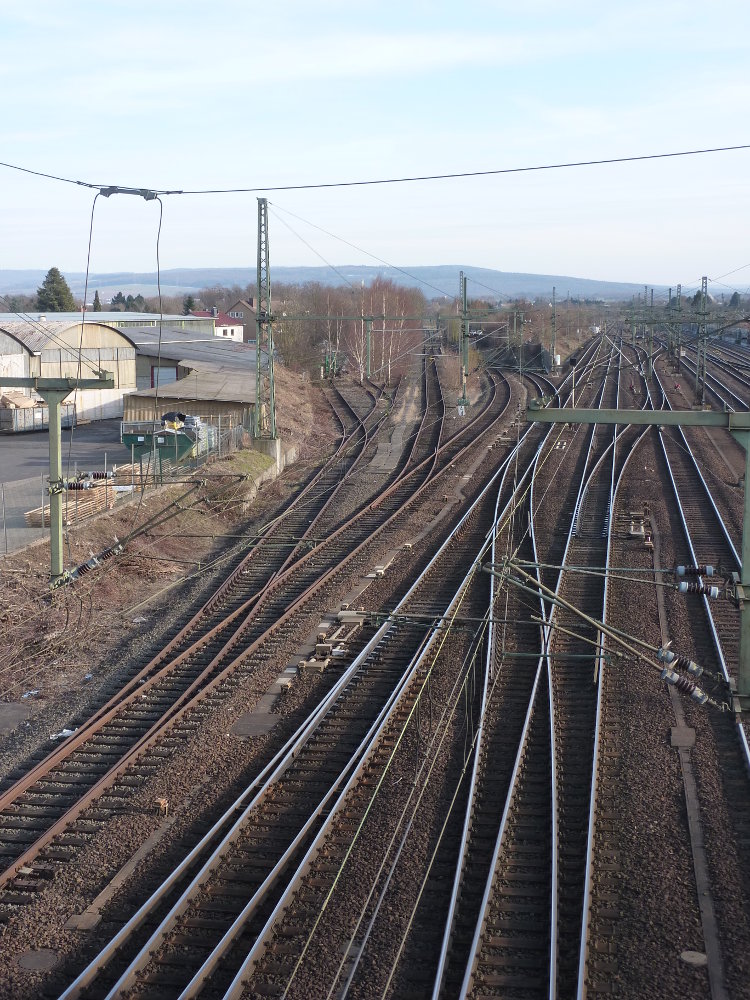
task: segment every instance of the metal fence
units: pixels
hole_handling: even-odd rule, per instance
[[[136,459],[128,468],[118,467],[120,474],[96,487],[97,494],[103,494],[104,503],[95,508],[89,501],[92,490],[66,490],[64,497],[63,518],[66,525],[80,523],[95,514],[116,505],[117,501],[143,489],[151,489],[181,478],[213,458],[221,458],[242,447],[248,432],[243,427],[219,428],[208,425],[206,434],[202,436],[195,455],[178,464],[157,453],[155,461],[149,453],[142,460]],[[49,536],[49,509],[48,475],[43,473],[30,478],[0,483],[0,556],[13,552],[35,541]],[[31,526],[27,523],[30,512],[35,512],[34,519],[39,526]],[[111,474],[117,467],[110,467],[101,471]]]
[[[35,507],[39,507],[43,502],[48,504],[47,476],[43,474],[29,478],[0,484],[0,515],[2,526],[0,537],[0,552],[5,553],[11,552],[49,534],[48,529],[27,527],[25,520],[25,513]]]

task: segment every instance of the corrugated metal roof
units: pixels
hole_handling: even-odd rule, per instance
[[[136,322],[142,324],[146,321],[151,322],[162,320],[163,323],[176,322],[190,322],[190,317],[176,314],[165,314],[161,317],[158,313],[143,313],[119,311],[115,310],[95,312],[86,310],[86,322],[97,322],[112,323],[125,322],[129,323]],[[68,312],[45,312],[8,313],[0,313],[0,323],[7,321],[40,322],[42,317],[46,317],[47,322],[60,321],[72,325],[80,323],[82,314],[80,311]]]
[[[81,325],[82,314],[78,312],[40,313],[0,313],[0,328],[16,339],[33,353],[43,350],[47,344],[63,331]],[[115,328],[122,335],[131,340],[129,333],[132,324],[136,322],[140,326],[148,322],[158,333],[159,314],[130,313],[111,311],[110,312],[86,313],[85,324],[100,324]],[[194,328],[206,323],[204,318],[164,315],[161,319],[163,329],[171,327],[176,330],[185,326]],[[195,330],[190,330],[191,335],[196,336]],[[206,339],[214,335],[205,333]]]
[[[39,354],[55,336],[71,328],[71,322],[48,322],[43,327],[20,320],[14,316],[7,318],[0,315],[0,329],[22,344],[29,352]]]
[[[0,330],[14,338],[32,353],[38,353],[50,347],[60,347],[63,332],[80,328],[80,316],[76,319],[73,313],[72,319],[36,320],[32,322],[20,318],[15,314],[0,314]],[[93,323],[110,327],[125,338],[130,339],[125,332],[115,328],[113,324],[99,320],[89,320],[85,325]],[[64,314],[55,314],[59,316]]]
[[[159,352],[165,361],[174,361],[186,368],[206,367],[210,369],[223,369],[255,373],[255,348],[237,341],[196,330],[170,327],[165,321],[161,331],[161,349],[159,345],[159,326],[148,326],[119,328],[115,319],[108,321],[106,317],[124,316],[124,313],[95,313],[96,319],[89,313],[85,324],[100,324],[111,327],[134,345],[138,353],[156,357]],[[55,313],[55,319],[43,321],[31,315],[32,322],[20,318],[14,313],[0,314],[0,328],[14,338],[33,354],[44,350],[50,346],[60,346],[60,334],[81,325],[80,313]],[[181,320],[186,317],[174,317]]]
[[[160,355],[162,359],[175,361],[186,367],[197,367],[205,365],[211,368],[231,369],[245,371],[255,370],[256,362],[256,353],[254,348],[240,342],[194,331],[187,331],[162,328]],[[159,351],[159,330],[151,327],[145,328],[129,328],[125,335],[135,343],[139,353],[155,357]]]
[[[183,401],[207,401],[236,402],[247,404],[255,404],[255,378],[248,373],[233,372],[224,370],[218,371],[200,371],[196,370],[186,377],[177,381],[158,387],[158,398],[165,403]],[[142,398],[154,398],[157,394],[157,388],[140,391],[132,395]]]

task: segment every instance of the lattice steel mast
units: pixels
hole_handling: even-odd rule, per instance
[[[268,210],[267,199],[258,197],[257,287],[256,318],[256,402],[254,416],[254,437],[276,438],[275,388],[274,381],[274,348],[273,337],[268,225]],[[267,358],[267,365],[263,366],[263,356],[264,350]]]

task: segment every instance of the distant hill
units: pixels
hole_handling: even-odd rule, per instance
[[[612,300],[627,300],[644,289],[642,284],[603,281],[569,276],[508,272],[466,265],[406,266],[402,268],[362,265],[339,265],[336,272],[328,267],[273,267],[272,283],[299,284],[314,282],[335,286],[368,286],[379,276],[393,281],[400,286],[421,288],[427,298],[447,297],[451,299],[458,295],[459,273],[462,269],[469,280],[469,297],[528,298],[551,297],[553,285],[560,300],[567,297]],[[255,268],[178,268],[161,271],[161,287],[163,295],[182,295],[215,285],[244,287],[255,280]],[[157,295],[157,277],[155,272],[114,272],[90,274],[88,283],[89,298],[97,288],[103,301],[119,290],[126,294]],[[33,294],[44,279],[47,270],[0,270],[0,294]],[[68,272],[64,274],[74,294],[83,296],[85,273]]]

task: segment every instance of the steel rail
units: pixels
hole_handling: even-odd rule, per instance
[[[156,723],[70,808],[0,874],[0,887],[15,877],[20,868],[29,864],[43,848],[89,805],[97,796],[114,782],[118,774],[158,740],[190,711],[197,702],[205,699],[246,659],[258,649],[267,637],[268,632],[263,632],[246,649],[235,655],[221,667],[221,663],[231,651],[237,641],[237,633],[224,648],[205,668],[162,718]],[[286,609],[275,621],[270,631],[278,630],[322,587],[336,574],[349,564],[423,493],[440,476],[451,467],[447,464],[431,478],[423,480],[416,490],[394,511],[389,514],[369,535],[348,552],[346,556],[319,576],[288,603]],[[319,551],[320,547],[306,555],[265,588],[262,601],[267,601],[281,586],[288,575],[306,564]],[[433,459],[429,457],[385,492],[387,496],[430,464]],[[347,525],[342,525],[323,544],[330,545],[346,530]],[[505,412],[507,405],[479,435],[477,441],[489,431]],[[375,504],[371,504],[356,516],[361,519]],[[473,420],[472,424],[482,419],[486,409]],[[443,448],[456,445],[453,437]],[[459,454],[475,443],[469,442]]]
[[[662,432],[659,432],[659,438],[668,473],[673,490],[687,544],[695,564],[699,564],[699,558],[695,550],[686,515],[673,474]],[[721,672],[727,684],[731,684],[731,677],[710,604],[706,595],[700,595],[701,599],[708,621],[719,663]],[[735,555],[738,568],[741,563],[722,518],[716,507],[710,490],[691,451],[683,434],[683,440],[698,479],[704,490],[726,540]]]
[[[472,988],[478,965],[481,942],[486,932],[495,875],[502,850],[504,846],[509,817],[519,790],[519,778],[529,743],[531,725],[540,692],[544,665],[547,659],[544,644],[543,650],[539,657],[521,730],[513,766],[510,776],[508,792],[498,826],[498,830],[480,905],[474,934],[469,951],[469,957],[457,1000],[465,1000]],[[529,518],[529,528],[534,558],[537,559],[536,538],[533,519]],[[540,592],[538,596],[541,615],[544,619],[544,601]],[[433,991],[433,998],[438,999],[440,984],[436,982],[437,989]],[[528,508],[531,509],[532,500],[529,496]],[[552,908],[555,904],[552,898],[549,902]]]
[[[748,402],[739,396],[711,372],[706,369],[706,390],[714,396],[724,410],[731,410],[739,409],[743,411],[750,409]],[[684,356],[679,359],[691,376],[696,377],[697,363],[690,360]],[[735,405],[723,396],[722,392],[732,399]],[[689,346],[688,349],[695,352],[695,348]],[[666,347],[665,343],[660,341],[662,347]]]
[[[556,941],[558,921],[557,877],[558,809],[556,799],[557,786],[554,717],[554,687],[552,675],[552,663],[549,653],[551,642],[551,626],[547,624],[542,627],[542,652],[539,658],[514,765],[482,899],[459,997],[465,998],[471,989],[478,967],[480,946],[489,918],[489,905],[493,889],[493,884],[507,828],[507,821],[514,801],[519,793],[519,781],[522,762],[527,752],[531,726],[535,711],[542,711],[537,702],[544,692],[540,683],[546,666],[547,697],[550,722],[551,804],[550,812],[552,841],[550,883],[550,934],[549,963],[547,975],[549,997],[555,997],[557,976]],[[566,555],[572,539],[586,479],[585,474],[581,480],[570,521],[565,549]],[[532,466],[534,470],[529,497],[529,508],[532,512],[538,506],[535,496],[538,479],[536,473],[543,449],[540,448]],[[545,615],[545,601],[540,591],[539,596],[541,618],[548,622],[552,622],[555,610],[553,605],[549,615]],[[534,559],[538,561],[534,516],[529,516],[529,526],[533,539]],[[594,438],[593,427],[588,439],[586,465],[593,448]],[[596,354],[586,369],[591,373],[597,364]],[[561,570],[555,592],[559,591],[562,578]],[[599,394],[600,401],[603,387]]]
[[[721,408],[725,411],[747,411],[750,407],[746,402],[723,383],[707,368],[706,373],[706,391],[715,398]],[[697,365],[686,358],[682,358],[682,362],[690,375],[695,377]]]
[[[277,588],[280,578],[277,574],[265,587],[172,660],[162,664],[157,671],[146,677],[150,669],[163,658],[164,650],[135,676],[123,690],[116,695],[71,737],[0,795],[0,809],[7,809],[15,799],[74,753],[126,708],[140,701],[146,693],[175,671],[182,663],[201,649],[231,621],[252,608],[257,608],[259,603]],[[168,708],[93,786],[50,827],[0,874],[0,887],[16,876],[19,868],[27,864],[52,837],[63,830],[94,798],[112,782],[112,778],[152,744],[165,727],[175,722],[190,703],[192,696],[204,688],[205,679],[217,666],[232,640],[223,648]],[[369,412],[359,423],[360,428],[373,412]],[[377,422],[378,428],[386,418],[384,414]],[[246,564],[247,556],[238,569]],[[314,521],[307,530],[315,528]]]
[[[0,795],[0,810],[7,808],[13,800],[53,767],[60,763],[83,744],[99,728],[114,717],[118,711],[137,700],[159,680],[163,673],[153,673],[156,667],[170,672],[245,611],[258,599],[260,592],[225,618],[175,658],[164,664],[165,659],[169,653],[205,616],[207,611],[225,588],[228,581],[224,581],[217,592],[209,598],[192,618],[162,650],[101,707],[70,737],[58,748],[54,750]],[[337,451],[290,506],[290,510],[303,500],[319,479],[338,459],[342,450],[349,442],[344,438]],[[236,578],[248,563],[249,553],[230,575],[228,580]]]
[[[585,869],[576,1000],[586,1000],[586,973],[589,957],[589,934],[592,881],[594,870],[593,856],[596,825],[602,715],[603,676],[606,669],[605,652],[607,635],[599,628],[596,641],[602,652],[599,661],[599,673],[595,722],[592,778],[589,796],[589,817]],[[605,567],[609,568],[611,564],[612,540],[612,517],[615,507],[617,493],[624,479],[628,465],[649,428],[645,427],[635,436],[618,474],[616,470],[616,449],[620,436],[616,427],[612,445],[613,449],[610,488],[610,514]],[[605,576],[602,600],[602,620],[606,625],[610,580],[608,572]],[[644,377],[646,392],[643,409],[654,406],[647,380]]]
[[[337,700],[346,686],[359,671],[373,650],[381,644],[394,627],[393,621],[383,624],[370,642],[353,663],[325,701],[300,728],[274,760],[226,813],[215,827],[171,875],[168,879],[119,932],[93,962],[83,970],[61,997],[70,1000],[80,994],[80,990],[92,982],[100,970],[151,912],[154,906],[169,890],[199,852],[204,853],[218,834],[224,831],[227,817],[235,816],[239,804],[243,803],[250,790],[258,788],[261,778],[263,782],[251,803],[243,807],[243,813],[224,837],[223,844],[239,829],[264,792],[279,778]],[[472,512],[472,505],[397,606],[394,615],[410,600],[428,576]],[[167,932],[190,888],[180,897],[154,933]],[[154,942],[152,937],[128,968],[141,967]],[[202,880],[200,872],[191,882],[191,886],[198,886]],[[119,981],[111,992],[114,996],[122,985]],[[221,850],[221,845],[214,850],[214,855]]]
[[[322,848],[324,841],[345,801],[346,794],[354,785],[357,776],[353,775],[339,799],[336,807],[305,856],[294,878],[290,883],[271,914],[224,996],[223,1000],[238,1000],[243,994],[246,982],[271,939],[273,929],[290,904],[291,898]],[[458,534],[488,491],[492,489],[498,477],[503,475],[515,456],[512,451],[504,460],[454,530],[442,548],[446,550],[450,540]],[[491,528],[485,537],[479,553],[470,566],[443,616],[447,617],[481,565],[482,555],[493,533]],[[434,643],[443,630],[434,629],[420,658],[420,663],[429,653]],[[190,997],[195,996],[194,992],[185,991],[178,1000],[186,1000]],[[374,740],[370,753],[376,749],[378,740]],[[383,733],[388,720],[384,720],[381,729]],[[420,664],[414,663],[414,675]],[[343,996],[347,995],[349,989],[345,986]],[[403,693],[407,691],[407,685],[403,686]]]
[[[550,655],[550,649],[554,641],[553,625],[557,614],[557,607],[554,603],[548,613],[548,624],[543,626],[548,689],[551,745],[550,750],[552,782],[551,795],[551,808],[553,833],[552,848],[550,946],[548,993],[549,1000],[555,1000],[558,994],[558,945],[560,929],[560,894],[559,879],[560,825],[558,795],[558,772],[555,699],[555,683],[553,675],[553,661]],[[584,474],[581,480],[561,563],[564,568],[579,519],[588,476]],[[564,569],[560,569],[554,591],[556,597],[561,592],[564,576]],[[609,364],[598,397],[598,406],[602,405],[609,368]],[[589,440],[587,466],[594,446],[594,424]]]
[[[732,682],[731,677],[711,606],[706,595],[700,595],[722,676],[729,686]],[[661,432],[659,437],[677,504],[687,544],[695,564],[700,562],[694,547],[692,538],[666,451]],[[720,524],[725,538],[736,555],[736,551],[725,525],[713,501],[710,490],[701,473],[692,451],[687,447],[692,462]],[[750,773],[750,745],[741,717],[736,717],[735,722],[735,729],[739,740],[741,753],[748,773]],[[737,557],[737,565],[741,566],[741,560]]]
[[[750,389],[750,378],[748,378],[737,371],[737,364],[747,364],[747,358],[743,358],[715,343],[714,342],[712,351],[707,354],[707,361],[720,370],[727,373],[736,381],[746,388]],[[727,354],[729,359],[721,357],[721,353]],[[691,351],[695,349],[690,344],[690,346]],[[720,353],[714,353],[716,350]]]
[[[462,883],[462,874],[468,858],[472,828],[473,805],[479,785],[479,775],[492,677],[495,624],[493,616],[489,624],[480,710],[466,809],[453,886],[448,908],[432,994],[433,1000],[438,1000],[443,985]],[[498,530],[499,524],[505,521],[527,489],[525,484],[546,441],[546,433],[538,446],[536,455],[531,457],[517,484],[516,488],[502,510],[498,509],[509,465],[498,490],[495,513],[495,525],[492,536],[491,561],[496,562]],[[553,397],[558,395],[558,390],[548,378],[523,373],[538,389],[543,381]],[[496,578],[492,574],[490,582],[490,608],[494,607],[497,585]],[[485,898],[479,909],[484,909],[491,887],[488,881],[485,890]],[[516,444],[514,460],[518,454],[528,432]],[[507,801],[500,829],[504,830],[508,807]],[[514,775],[520,764],[520,755],[515,762]],[[500,833],[496,847],[496,853],[503,838]],[[533,522],[529,527],[534,545]],[[527,713],[523,734],[531,716]],[[496,856],[492,856],[491,871],[496,862]],[[520,746],[525,742],[522,734]]]
[[[491,690],[493,657],[495,653],[494,642],[495,624],[493,615],[489,624],[478,726],[462,833],[452,891],[445,920],[441,949],[435,974],[432,996],[433,1000],[438,1000],[443,984],[462,884],[462,876],[469,854],[472,825],[473,805],[479,785],[479,772],[484,740],[486,718]],[[526,481],[531,475],[536,455],[532,456],[521,476],[510,498],[500,511],[499,507],[506,476],[514,467],[509,464],[499,486],[496,502],[490,561],[494,564],[497,560],[497,543],[500,524],[506,520],[528,488]],[[493,574],[490,578],[490,608],[494,607],[498,580]],[[516,457],[529,432],[528,428],[514,450]],[[543,447],[548,434],[538,444],[537,454]],[[490,892],[487,886],[484,893]]]
[[[258,600],[266,591],[267,585],[280,575],[280,570],[257,592],[174,658],[164,663],[166,656],[226,590],[228,584],[237,578],[246,567],[248,562],[262,547],[258,546],[249,553],[180,632],[144,667],[61,746],[46,757],[0,796],[0,809],[5,808],[12,800],[13,793],[19,794],[53,766],[61,762],[90,737],[92,733],[114,717],[118,711],[137,700],[166,674],[171,672],[198,651],[230,624],[257,605]],[[374,409],[360,419],[337,388],[336,393],[359,421],[353,433],[341,442],[336,453],[295,499],[285,514],[271,522],[271,528],[279,525],[290,511],[295,510],[333,465],[340,460],[342,451],[350,445],[353,437],[360,430],[364,431],[363,447],[355,458],[352,469],[358,464],[368,440],[378,431],[388,416],[383,414],[372,429],[364,426]],[[305,536],[314,532],[318,521],[327,508],[335,499],[335,490],[305,531]],[[375,406],[382,395],[381,389],[374,401]],[[266,529],[263,539],[271,537]],[[148,674],[158,667],[159,673]]]

